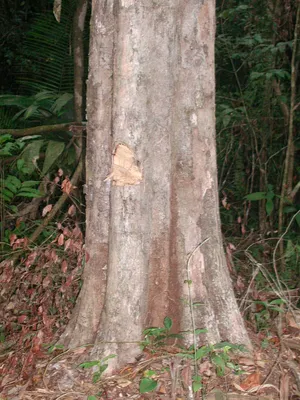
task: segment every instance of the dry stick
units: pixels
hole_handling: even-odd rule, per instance
[[[69,197],[69,194],[65,193],[62,194],[62,195],[54,206],[51,211],[43,221],[41,225],[37,228],[29,238],[30,242],[34,242],[39,236],[41,234],[43,230],[55,216]],[[82,160],[80,160],[71,180],[72,186],[76,186],[77,183],[81,175],[83,163]]]
[[[36,135],[61,131],[65,131],[69,130],[70,127],[74,125],[78,125],[79,124],[75,122],[72,122],[68,123],[59,124],[51,125],[44,125],[30,128],[20,129],[0,129],[0,134],[9,134],[15,137],[22,137]]]
[[[66,396],[73,395],[73,394],[82,396],[86,396],[86,393],[79,392],[75,392],[71,391],[73,392],[68,392],[61,395],[54,400],[59,400]]]
[[[51,211],[29,238],[29,242],[33,242],[37,239],[44,229],[55,216],[69,197],[69,194],[65,193],[62,194],[62,195],[54,206]],[[80,160],[75,171],[71,180],[72,186],[76,186],[77,183],[80,178],[82,170],[83,163],[82,160]],[[23,251],[23,249],[19,249],[15,253],[10,259],[11,264],[13,264],[18,260],[19,256]]]
[[[300,24],[300,2],[298,1],[296,22],[295,24],[293,49],[291,65],[291,96],[290,101],[289,124],[289,133],[288,142],[285,160],[284,171],[282,182],[281,194],[280,198],[279,211],[278,232],[281,233],[283,226],[283,210],[285,202],[284,200],[287,189],[289,192],[290,188],[286,188],[286,186],[288,179],[289,172],[292,167],[293,160],[294,156],[293,154],[294,150],[293,131],[294,127],[294,113],[296,93],[296,59],[297,49],[298,31]],[[281,262],[283,269],[285,265],[283,256],[284,250],[283,242],[281,240],[279,248]]]

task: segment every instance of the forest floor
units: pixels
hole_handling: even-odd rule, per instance
[[[251,313],[245,313],[245,321],[254,349],[253,354],[231,351],[231,346],[208,348],[196,362],[194,357],[187,357],[191,350],[184,350],[175,341],[146,346],[141,353],[140,359],[108,377],[101,374],[109,360],[94,361],[90,353],[91,347],[85,346],[70,350],[54,345],[69,320],[79,289],[82,260],[82,236],[76,227],[72,230],[61,227],[62,232],[49,248],[32,251],[19,266],[13,268],[9,262],[0,263],[0,280],[2,284],[0,294],[0,400],[78,400],[148,399],[195,400],[199,399],[216,400],[268,400],[300,400],[300,313],[296,308],[292,310],[280,301],[265,298],[266,292],[256,292],[254,298],[249,298]],[[298,289],[288,294],[294,296],[294,305],[299,301]],[[58,249],[64,244],[64,251]]]

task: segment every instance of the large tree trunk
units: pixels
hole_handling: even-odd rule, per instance
[[[63,338],[68,346],[75,346],[96,340],[95,355],[118,354],[117,366],[129,361],[140,351],[137,344],[145,327],[162,325],[164,317],[169,316],[175,323],[175,330],[192,330],[192,321],[189,304],[196,302],[204,305],[193,308],[194,326],[208,329],[207,335],[198,340],[214,343],[224,340],[236,343],[250,344],[234,295],[224,257],[219,219],[215,139],[215,89],[214,64],[215,6],[212,0],[166,0],[162,2],[153,0],[93,1],[92,8],[90,55],[90,71],[88,85],[87,204],[87,223],[86,246],[89,259],[84,270],[84,284],[70,324]],[[189,255],[194,252],[188,264]]]

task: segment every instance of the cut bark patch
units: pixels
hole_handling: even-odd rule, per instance
[[[118,186],[135,185],[139,184],[142,180],[142,173],[139,168],[133,151],[125,144],[117,144],[114,151],[113,156],[112,167],[112,171],[104,181],[111,180],[114,185]]]

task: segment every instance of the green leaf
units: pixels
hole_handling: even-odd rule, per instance
[[[48,350],[48,353],[52,353],[53,351],[57,349],[61,350],[64,349],[64,345],[59,344],[55,344],[51,346],[50,346]]]
[[[100,365],[99,369],[99,373],[101,374],[107,369],[108,365],[109,364],[102,364],[104,365]]]
[[[17,167],[18,171],[22,171],[22,170],[24,166],[24,160],[22,159],[18,159],[17,162]]]
[[[204,306],[204,303],[200,302],[194,302],[193,305],[193,307]]]
[[[211,359],[214,364],[216,365],[217,369],[217,373],[219,376],[224,374],[225,370],[225,362],[223,358],[219,355],[215,354],[216,355],[212,355]]]
[[[24,165],[28,170],[28,174],[32,174],[33,172],[36,168],[36,162],[39,157],[41,148],[44,143],[44,140],[35,140],[37,141],[33,141],[27,145],[22,154],[22,158],[24,159]]]
[[[194,359],[194,355],[193,354],[185,353],[178,353],[175,355],[182,358],[193,359]]]
[[[202,377],[198,375],[194,375],[192,378],[193,381],[196,382],[201,382],[202,381]]]
[[[93,395],[89,395],[87,398],[87,400],[98,400],[98,398],[97,397]]]
[[[65,144],[63,142],[53,141],[49,141],[46,151],[44,165],[43,163],[42,175],[45,175],[49,170],[54,163],[61,154],[65,148]]]
[[[298,213],[295,218],[298,225],[300,228],[300,213]]]
[[[164,322],[164,327],[168,330],[170,330],[172,326],[173,322],[172,324],[172,319],[168,317],[165,317]]]
[[[194,375],[192,378],[193,382],[192,384],[193,392],[195,393],[200,390],[203,386],[201,382],[202,382],[202,377],[198,375]]]
[[[148,328],[142,332],[146,336],[156,336],[160,335],[160,334],[165,332],[166,329],[164,328],[150,327],[152,328]]]
[[[227,362],[226,365],[227,367],[233,370],[235,370],[237,368],[236,364],[235,366],[232,362]]]
[[[254,192],[256,193],[252,193],[245,196],[245,199],[252,201],[255,201],[259,200],[266,199],[266,192]]]
[[[203,358],[204,357],[209,354],[210,350],[207,346],[204,346],[200,348],[196,351],[194,359],[199,360]]]
[[[96,360],[98,361],[89,361],[79,364],[79,366],[78,367],[86,369],[91,368],[95,366],[99,366],[100,362],[101,361]]]
[[[252,72],[250,76],[251,81],[252,80],[259,79],[264,76],[264,73],[256,72]]]
[[[1,95],[0,98],[0,105],[5,106],[11,106],[26,107],[30,106],[31,102],[31,100],[26,96],[6,95]]]
[[[144,376],[149,378],[150,377],[156,375],[156,372],[152,370],[147,370],[144,372]]]
[[[2,134],[4,135],[0,135],[0,144],[2,144],[11,139],[12,137],[12,135],[8,134]]]
[[[116,357],[116,354],[112,354],[110,355],[109,355],[101,359],[101,362],[103,362]]]
[[[184,338],[183,335],[179,334],[168,334],[168,338],[176,338],[183,339]]]
[[[273,311],[280,312],[278,313],[282,313],[285,311],[279,307],[275,306],[270,306],[269,309],[271,309]]]
[[[140,393],[146,393],[155,390],[156,386],[157,388],[157,383],[155,380],[148,378],[144,378],[142,379],[141,379],[139,387]]]
[[[24,119],[28,119],[37,113],[38,107],[38,105],[33,104],[29,106],[26,110],[24,114]]]
[[[3,189],[0,193],[4,200],[5,201],[9,202],[13,199],[14,195],[13,193],[6,189]]]
[[[5,148],[0,150],[0,155],[1,157],[10,156],[12,155],[12,151],[11,153],[8,148]]]
[[[59,97],[54,103],[51,109],[54,114],[58,114],[61,110],[73,97],[73,95],[69,93],[65,93]]]
[[[18,192],[18,188],[15,187],[17,186],[14,186],[11,182],[7,182],[6,180],[5,185],[5,187],[9,190],[14,194],[16,194]]]
[[[231,116],[227,114],[227,116],[226,114],[223,118],[223,126],[226,128],[228,125],[231,119]]]
[[[97,383],[101,377],[101,373],[99,370],[97,373],[96,371],[93,375],[92,380],[93,383]]]
[[[17,197],[37,198],[42,196],[41,192],[38,190],[29,188],[26,192],[26,189],[20,191],[16,196]]]
[[[13,185],[18,189],[21,187],[21,182],[17,177],[10,175],[9,174],[5,181],[6,184],[11,183]]]
[[[40,183],[40,181],[26,181],[22,183],[21,187],[24,188],[30,188],[38,186]]]
[[[280,299],[275,299],[270,302],[270,305],[275,305],[273,304],[278,305],[284,304],[287,302],[283,299],[279,298]]]
[[[205,329],[198,328],[195,330],[195,334],[198,335],[198,334],[207,333],[208,331],[208,330],[204,328]]]
[[[266,211],[268,216],[270,216],[274,208],[274,202],[272,200],[268,199],[266,203]]]
[[[196,393],[198,391],[202,388],[202,384],[197,382],[193,382],[192,385],[193,392]]]
[[[294,206],[286,206],[285,208],[284,206],[283,212],[285,213],[289,213],[297,211],[297,208]]]

